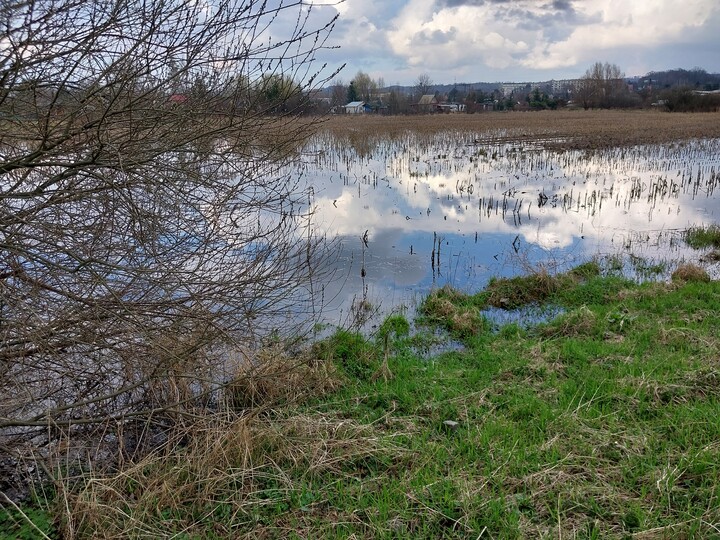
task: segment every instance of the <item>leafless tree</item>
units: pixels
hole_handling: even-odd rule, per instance
[[[429,94],[433,86],[433,82],[429,75],[425,73],[419,75],[415,83],[415,93],[418,101],[423,95]]]
[[[331,16],[318,24],[318,9],[303,1],[226,0],[222,1],[11,0],[0,3],[0,386],[0,448],[32,429],[64,429],[123,419],[185,404],[208,388],[225,357],[223,344],[252,339],[261,330],[283,326],[288,313],[304,309],[296,294],[306,292],[321,239],[313,237],[306,195],[282,169],[314,125],[297,119],[305,94],[335,76],[313,62],[335,23]]]
[[[331,97],[331,107],[337,108],[342,106],[347,103],[346,95],[347,97],[347,87],[342,80],[338,79],[332,82]]]
[[[584,76],[575,82],[574,89],[574,99],[586,110],[596,105],[596,96],[599,89],[593,80],[585,76]]]
[[[577,82],[575,86],[575,99],[586,109],[600,107],[605,108],[615,106],[620,103],[622,99],[627,93],[627,88],[623,80],[624,74],[618,65],[607,63],[595,62]]]

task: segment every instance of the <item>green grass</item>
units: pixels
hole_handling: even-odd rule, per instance
[[[57,533],[52,521],[51,516],[46,508],[42,508],[36,503],[31,505],[27,505],[22,509],[12,505],[4,506],[0,506],[0,540],[33,540],[39,538],[43,538],[43,534],[50,537],[56,537]]]
[[[720,284],[712,282],[634,284],[587,267],[559,276],[498,281],[473,296],[442,288],[425,302],[424,325],[409,337],[405,319],[393,318],[373,341],[343,330],[314,347],[315,358],[336,365],[344,380],[323,395],[269,409],[266,414],[206,430],[191,444],[65,495],[80,536],[210,538],[243,537],[284,538],[720,538]],[[478,313],[494,296],[516,301],[527,284],[534,288],[527,301],[561,305],[565,312],[551,322],[527,329],[512,324],[494,332]],[[462,349],[426,358],[415,347],[435,325],[464,342]],[[392,377],[374,377],[387,355]]]
[[[702,249],[710,247],[715,248],[720,248],[720,226],[714,225],[706,227],[693,227],[687,230],[685,234],[685,240],[688,245],[694,249]]]

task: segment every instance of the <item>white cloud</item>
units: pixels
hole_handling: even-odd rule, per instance
[[[697,65],[696,58],[714,58],[706,51],[720,48],[720,34],[716,31],[720,18],[720,4],[715,0],[647,0],[632,2],[625,0],[603,0],[588,2],[577,0],[520,0],[509,2],[496,2],[489,0],[409,0],[401,2],[348,0],[334,8],[341,14],[335,41],[343,47],[339,56],[349,63],[349,70],[362,69],[374,76],[384,75],[387,81],[403,77],[403,84],[411,84],[419,73],[428,73],[437,82],[447,82],[459,76],[469,80],[530,80],[578,76],[594,61],[610,61],[618,64],[626,71],[635,73],[634,66],[650,69],[666,69],[668,53],[682,45],[692,44],[698,54],[688,58],[685,68]],[[720,70],[720,59],[713,65],[703,65],[711,71]]]
[[[493,17],[493,7],[488,5],[451,7],[436,9],[433,0],[411,0],[403,11],[394,22],[394,28],[388,32],[388,40],[395,54],[405,57],[411,66],[439,69],[480,62],[496,67],[505,67],[512,64],[514,54],[521,53],[527,49],[527,40],[532,38],[532,32],[525,30],[519,30]],[[451,39],[438,39],[442,37]]]
[[[542,38],[537,41],[531,54],[522,60],[522,64],[527,67],[550,69],[600,59],[610,50],[624,48],[632,50],[633,48],[650,49],[659,45],[667,45],[692,39],[693,32],[704,25],[718,8],[714,3],[710,3],[706,0],[686,0],[681,7],[676,1],[664,0],[633,2],[607,0],[603,2],[593,3],[589,9],[600,13],[603,19],[593,24],[577,26],[566,40],[551,42]]]

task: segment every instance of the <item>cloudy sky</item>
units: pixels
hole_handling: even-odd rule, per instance
[[[323,0],[320,9],[325,16],[337,12],[340,16],[330,41],[340,48],[322,53],[321,58],[335,65],[348,64],[338,77],[348,83],[360,69],[375,78],[383,77],[386,84],[413,85],[419,74],[428,74],[434,83],[518,81],[530,81],[580,77],[594,61],[614,62],[628,75],[641,75],[653,70],[700,67],[712,72],[720,72],[720,0],[345,0],[332,6],[326,4],[333,0]]]

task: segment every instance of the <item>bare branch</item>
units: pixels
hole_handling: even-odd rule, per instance
[[[0,441],[23,434],[22,427],[83,424],[187,406],[221,382],[228,349],[274,328],[286,328],[287,314],[304,305],[305,283],[315,274],[324,240],[308,232],[310,213],[299,180],[280,173],[316,124],[313,119],[301,118],[309,92],[336,76],[313,64],[318,51],[324,48],[336,18],[319,21],[315,4],[299,1],[224,0],[207,2],[155,1],[11,0],[0,5],[0,248]]]

